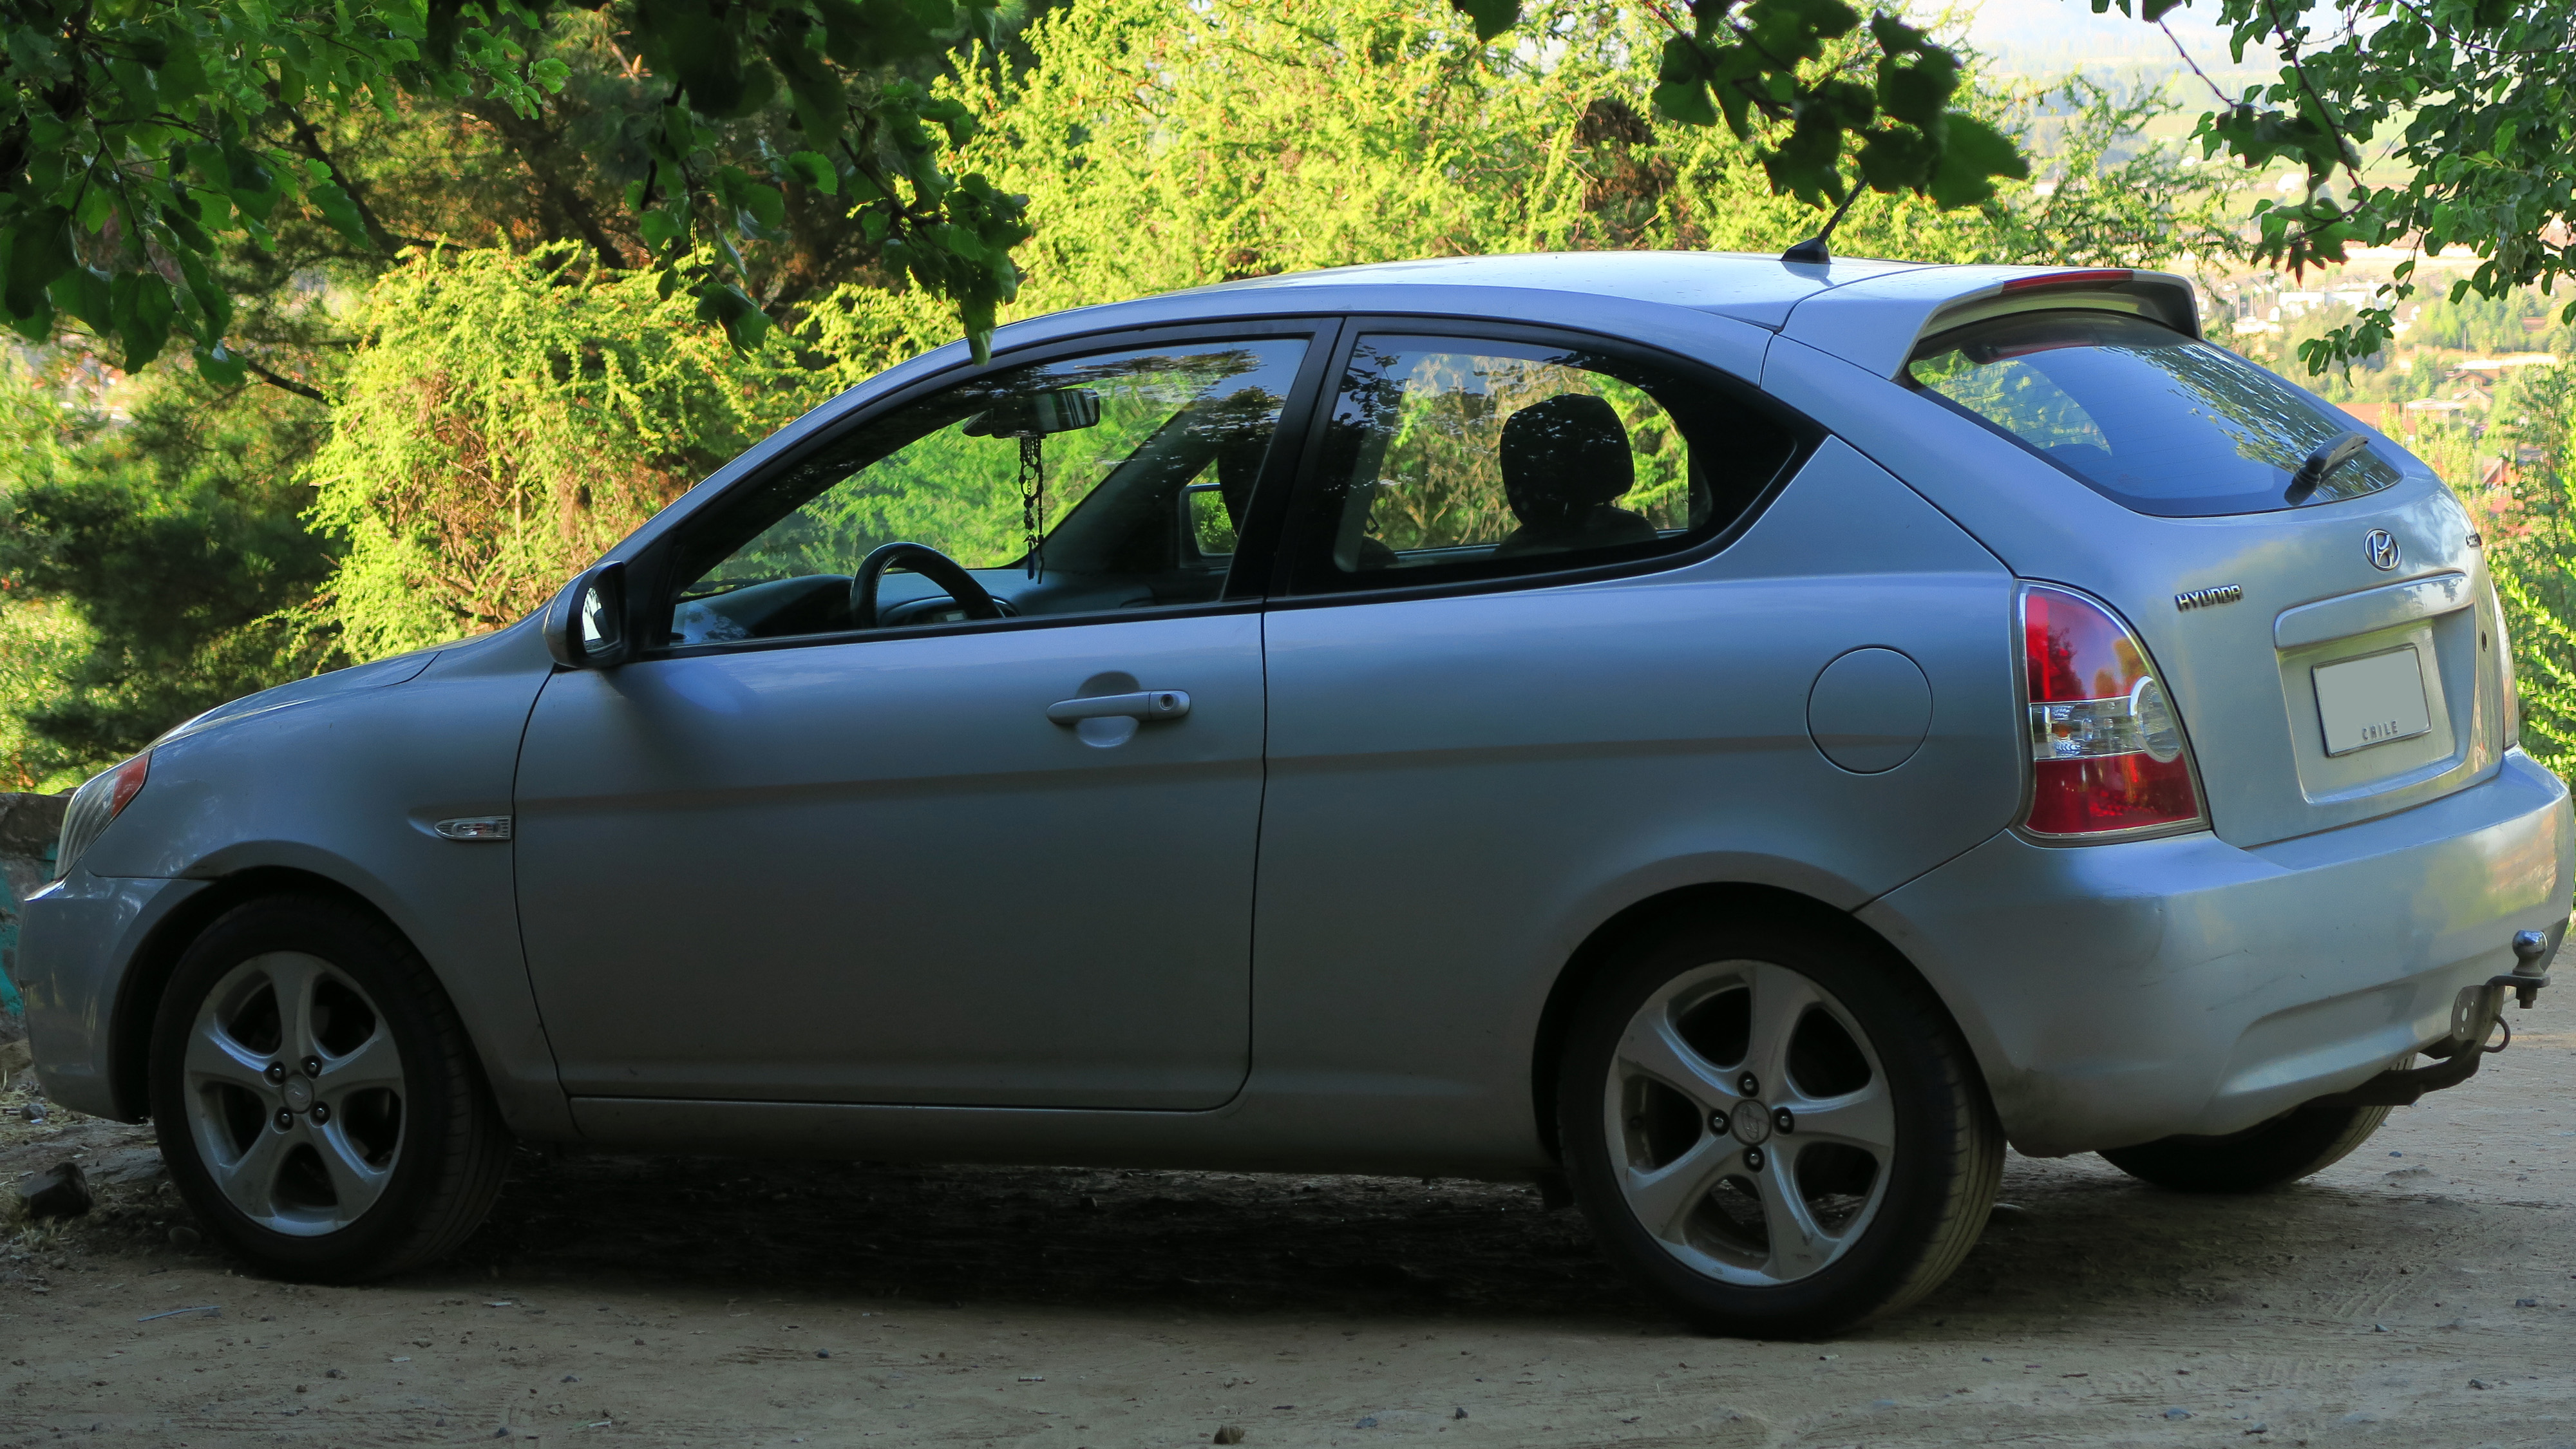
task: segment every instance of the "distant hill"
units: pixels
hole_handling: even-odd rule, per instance
[[[2185,69],[2164,31],[2113,10],[2095,15],[2087,0],[1981,0],[1968,27],[1971,44],[1991,57],[2003,74],[2050,80],[2080,68],[2097,76],[2180,73]],[[2208,20],[2214,8],[2187,6],[2170,14],[2165,21],[2202,68],[2233,91],[2264,73],[2242,76],[2230,58],[2225,30]],[[2248,54],[2259,67],[2263,58]]]

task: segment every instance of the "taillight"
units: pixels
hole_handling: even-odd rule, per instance
[[[2025,827],[2036,833],[2064,836],[2092,835],[2195,823],[2203,820],[2179,719],[2140,642],[2107,607],[2064,588],[2030,583],[2021,589],[2028,719],[2036,785]]]
[[[97,775],[81,786],[67,806],[56,849],[55,878],[62,878],[142,789],[149,773],[150,754],[149,750]]]
[[[2512,749],[2521,746],[2522,715],[2518,687],[2518,673],[2511,647],[2506,619],[2496,587],[2490,583],[2490,615],[2493,620],[2493,652],[2498,660],[2503,748]]]

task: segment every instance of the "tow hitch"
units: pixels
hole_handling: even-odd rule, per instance
[[[2495,976],[2482,986],[2464,987],[2454,1001],[2450,1035],[2421,1049],[2424,1054],[2441,1060],[2438,1066],[2384,1072],[2348,1091],[2319,1099],[2310,1106],[2399,1106],[2413,1104],[2426,1093],[2457,1085],[2476,1073],[2485,1055],[2501,1051],[2512,1042],[2512,1030],[2502,1017],[2505,996],[2510,991],[2524,1010],[2533,1005],[2540,990],[2551,983],[2544,960],[2551,953],[2548,936],[2535,930],[2515,933],[2511,945],[2518,964],[2513,972]],[[2500,1025],[2505,1039],[2489,1046],[2488,1039]]]

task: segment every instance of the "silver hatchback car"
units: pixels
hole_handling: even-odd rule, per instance
[[[2509,993],[2530,1004],[2569,917],[2572,819],[2562,783],[2519,751],[2508,650],[2472,519],[2422,463],[2304,391],[2201,340],[2191,286],[2170,275],[1648,253],[1448,259],[1268,278],[1015,323],[984,366],[950,346],[855,387],[723,468],[512,629],[276,689],[194,719],[80,790],[23,941],[31,1030],[47,1091],[77,1110],[153,1123],[193,1210],[262,1271],[337,1280],[392,1272],[456,1246],[494,1200],[509,1141],[895,1159],[1470,1175],[1570,1188],[1611,1257],[1702,1326],[1762,1335],[1831,1330],[1918,1299],[1954,1268],[1985,1225],[2004,1153],[2098,1153],[2152,1183],[2241,1192],[2303,1176],[2351,1150],[2395,1105],[2473,1072]]]

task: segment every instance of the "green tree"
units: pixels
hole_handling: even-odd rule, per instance
[[[1658,20],[1577,0],[1531,8],[1524,25],[1547,45],[1485,46],[1437,5],[1390,5],[1381,0],[1249,0],[1210,8],[1172,0],[1091,0],[1051,13],[1024,33],[1031,61],[974,72],[955,84],[968,106],[997,118],[960,158],[1028,200],[1034,225],[1019,311],[1038,311],[1282,271],[1421,256],[1630,247],[1776,251],[1815,228],[1815,210],[1773,187],[1761,151],[1722,128],[1654,121],[1624,100],[1655,80]],[[1838,233],[1842,250],[1937,261],[2154,260],[2186,251],[2226,254],[2229,178],[2138,136],[2164,103],[2083,86],[2068,99],[2059,138],[2032,181],[2007,181],[1980,206],[1952,208],[1903,192],[1855,208]],[[2026,136],[2042,96],[1993,90],[1971,76],[1957,99],[2001,135]],[[1847,35],[1832,60],[1850,63],[1868,47]]]
[[[380,249],[396,238],[347,186],[313,120],[417,97],[486,106],[496,128],[539,117],[572,69],[548,50],[549,11],[514,0],[353,0],[328,6],[254,4],[246,0],[24,0],[0,15],[0,310],[28,338],[46,341],[64,314],[119,342],[129,371],[157,357],[175,333],[194,341],[198,367],[217,384],[239,380],[245,364],[229,346],[236,299],[215,266],[228,249],[271,250],[279,208],[308,208],[352,240]],[[980,340],[1017,283],[1008,252],[1025,234],[1017,200],[939,164],[943,150],[972,136],[975,119],[893,67],[1000,38],[991,0],[746,0],[716,4],[610,0],[608,29],[632,44],[630,72],[649,77],[658,103],[579,138],[585,154],[634,174],[623,196],[660,289],[690,295],[694,314],[746,345],[767,328],[740,247],[789,231],[788,191],[799,188],[855,207],[859,228],[894,267],[954,306],[963,329]],[[798,140],[747,166],[727,157],[728,126],[779,108]]]
[[[2562,774],[2576,773],[2576,501],[2570,487],[2576,476],[2576,366],[2523,370],[2500,389],[2494,409],[2499,439],[2509,450],[2518,443],[2534,449],[2539,461],[2518,471],[2504,527],[2491,530],[2490,562],[2512,645],[2522,716],[2522,743],[2531,754]],[[2459,473],[2446,470],[2458,486]]]
[[[2027,166],[2010,141],[1985,118],[1950,104],[1962,86],[1964,64],[1955,51],[1885,10],[1868,19],[1838,0],[1694,0],[1685,7],[1647,6],[1663,31],[1651,98],[1656,115],[1688,125],[1713,126],[1722,121],[1738,140],[1750,143],[1772,189],[1816,205],[1847,206],[1861,189],[1920,195],[1945,208],[1976,205],[1992,196],[1996,178],[2027,176]],[[1452,0],[1487,40],[1524,23],[1522,0]],[[1555,40],[1554,24],[1528,25],[1523,44]],[[1865,33],[1867,44],[1845,43]]]
[[[2474,273],[2453,283],[2449,296],[2496,298],[2576,272],[2576,130],[2567,125],[2569,95],[2576,89],[2576,9],[2561,0],[2214,0],[2201,11],[2229,28],[2232,57],[2268,51],[2281,62],[2276,80],[2232,98],[2211,84],[2213,106],[2194,133],[2209,155],[2228,155],[2256,168],[2287,160],[2305,167],[2308,187],[2298,199],[2257,202],[2258,256],[2294,272],[2344,259],[2349,245],[2415,245],[2431,255],[2462,245],[2484,260]],[[2395,291],[2299,350],[2312,372],[2369,356],[2393,338],[2398,307],[2415,295],[2412,261],[2399,264]],[[2092,8],[2158,22],[2185,0],[2091,0]],[[2560,316],[2576,323],[2576,300]]]
[[[295,481],[328,426],[322,408],[273,388],[214,384],[189,373],[161,372],[127,395],[130,418],[112,427],[83,391],[13,365],[0,385],[12,417],[13,482],[0,504],[0,636],[28,643],[6,682],[8,772],[20,785],[111,758],[190,714],[314,667],[324,647],[305,608],[330,569],[330,549],[296,517],[307,492]]]
[[[312,462],[315,524],[347,547],[330,581],[328,609],[351,656],[363,659],[495,629],[532,611],[568,575],[681,491],[814,402],[817,382],[782,346],[736,351],[692,321],[687,298],[663,295],[652,276],[576,271],[572,247],[559,243],[526,255],[496,249],[430,257],[386,274],[352,312],[364,343],[341,379],[333,431]]]

